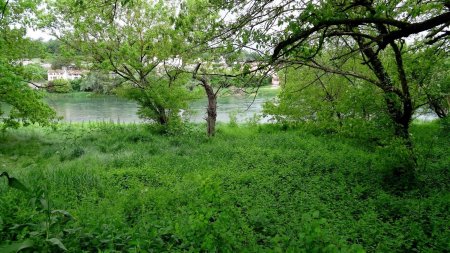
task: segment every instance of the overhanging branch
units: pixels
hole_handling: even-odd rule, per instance
[[[347,27],[341,31],[338,29],[333,29],[332,32],[326,34],[323,36],[332,37],[336,37],[346,35],[355,36],[356,34],[348,32],[348,27],[356,27],[363,25],[387,25],[396,27],[397,29],[389,32],[385,34],[381,34],[375,37],[368,35],[357,34],[360,36],[370,40],[369,44],[374,43],[378,44],[380,49],[384,49],[387,45],[396,40],[402,38],[428,30],[440,25],[445,24],[450,20],[450,12],[447,12],[440,15],[433,17],[421,22],[411,23],[385,18],[368,18],[346,19],[332,19],[319,22],[314,26],[293,35],[277,44],[272,55],[272,61],[274,61],[280,57],[281,51],[290,46],[297,43],[299,41],[305,41],[313,34],[330,27],[336,27],[343,26]]]

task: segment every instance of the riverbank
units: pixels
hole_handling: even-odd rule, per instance
[[[118,252],[171,252],[195,250],[233,252],[284,252],[304,249],[306,253],[321,250],[352,252],[359,252],[363,249],[369,252],[443,252],[449,249],[449,180],[448,133],[443,132],[439,123],[413,124],[412,132],[418,158],[417,187],[399,193],[392,190],[385,180],[396,157],[392,156],[394,147],[301,129],[285,129],[279,126],[267,125],[252,127],[219,125],[217,136],[213,139],[207,138],[201,125],[192,125],[183,134],[176,136],[160,135],[145,125],[96,123],[90,124],[62,124],[57,130],[33,127],[6,131],[0,143],[0,167],[18,179],[32,192],[26,193],[7,188],[4,179],[0,179],[0,242],[31,240],[36,250],[42,252],[54,250],[61,246],[53,238],[58,239],[69,252],[95,251]]]

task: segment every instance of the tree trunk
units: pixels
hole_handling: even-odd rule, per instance
[[[215,93],[214,92],[212,87],[207,83],[203,86],[204,88],[208,98],[207,119],[206,117],[207,125],[207,133],[210,137],[215,135],[215,129],[217,114],[217,98]]]
[[[166,115],[166,111],[164,107],[160,106],[157,106],[158,118],[158,123],[163,126],[166,126],[168,123],[168,116]]]
[[[354,37],[359,46],[361,53],[367,57],[367,62],[373,72],[381,83],[380,88],[384,91],[388,112],[394,124],[395,131],[395,135],[400,137],[405,140],[407,146],[412,152],[412,143],[409,134],[409,128],[413,113],[413,104],[409,89],[409,86],[406,78],[401,51],[395,41],[392,41],[388,44],[391,46],[394,53],[396,64],[398,77],[400,82],[400,89],[397,89],[378,56],[371,47],[365,45],[363,37]],[[382,24],[377,24],[375,25],[380,35],[383,35],[389,33],[388,28]],[[377,13],[371,2],[366,2],[362,5],[373,15]],[[380,43],[378,46],[381,47]]]
[[[393,83],[390,77],[378,56],[371,47],[365,46],[364,40],[360,37],[353,36],[359,45],[360,50],[370,68],[380,82],[378,87],[382,89],[384,93],[384,98],[387,106],[387,110],[391,119],[394,124],[394,131],[395,135],[402,138],[410,145],[411,143],[409,133],[409,127],[412,117],[413,112],[412,101],[409,91],[409,89],[403,68],[403,64],[400,52],[394,43],[391,44],[395,53],[400,82],[401,82],[401,89],[398,89]]]
[[[448,109],[446,109],[450,106],[444,104],[446,103],[450,104],[450,96],[449,96],[445,99],[434,98],[433,96],[429,95],[427,97],[430,108],[434,111],[439,118],[444,118],[448,116]]]
[[[200,76],[202,77],[197,76],[197,73],[199,69],[201,64],[197,64],[197,65],[193,74],[193,78],[201,82],[201,84],[200,84],[204,89],[208,99],[207,116],[206,120],[207,122],[207,133],[209,137],[211,137],[215,135],[215,129],[217,114],[217,95],[214,91],[213,87],[211,85],[205,77],[206,76]]]
[[[158,120],[158,121],[160,125],[164,126],[168,123],[167,120],[166,116],[164,115],[159,115]]]

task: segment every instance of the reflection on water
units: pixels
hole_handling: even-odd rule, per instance
[[[47,98],[47,101],[50,106],[55,109],[58,115],[63,117],[63,121],[70,122],[84,122],[103,121],[126,122],[138,122],[141,120],[136,116],[137,108],[137,103],[113,96],[103,96],[98,95],[92,96],[71,96],[71,94],[65,95],[53,95],[49,98]]]
[[[99,121],[128,123],[133,122],[143,122],[136,114],[138,109],[135,102],[114,96],[102,95],[70,94],[53,94],[45,100],[55,109],[58,115],[63,117],[63,121],[70,122],[92,122]],[[274,98],[278,90],[270,89],[265,89],[260,91],[256,97],[247,95],[235,96],[222,96],[218,98],[218,111],[217,120],[220,122],[229,122],[231,115],[235,115],[238,122],[244,122],[254,117],[255,114],[260,114],[264,102]],[[183,117],[192,122],[204,122],[205,115],[206,111],[207,99],[203,98],[190,102],[188,111],[183,112]]]

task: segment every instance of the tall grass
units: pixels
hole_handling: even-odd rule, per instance
[[[0,166],[34,191],[44,190],[53,210],[65,210],[75,218],[51,230],[70,252],[95,251],[118,252],[173,252],[177,251],[268,252],[409,252],[443,252],[449,249],[449,177],[448,137],[437,124],[414,125],[412,130],[418,156],[418,185],[400,195],[392,192],[384,183],[386,164],[391,147],[370,143],[361,146],[361,141],[337,135],[320,134],[300,128],[284,130],[281,126],[267,125],[253,127],[220,125],[216,138],[207,138],[198,125],[190,125],[178,135],[162,134],[149,126],[136,124],[91,123],[62,125],[57,130],[35,127],[9,131],[3,138],[0,145]],[[9,188],[0,180],[0,241],[8,243],[29,238],[36,241],[35,250],[58,251],[58,247],[39,244],[40,237],[33,237],[33,227],[25,225],[41,221],[23,193]]]

